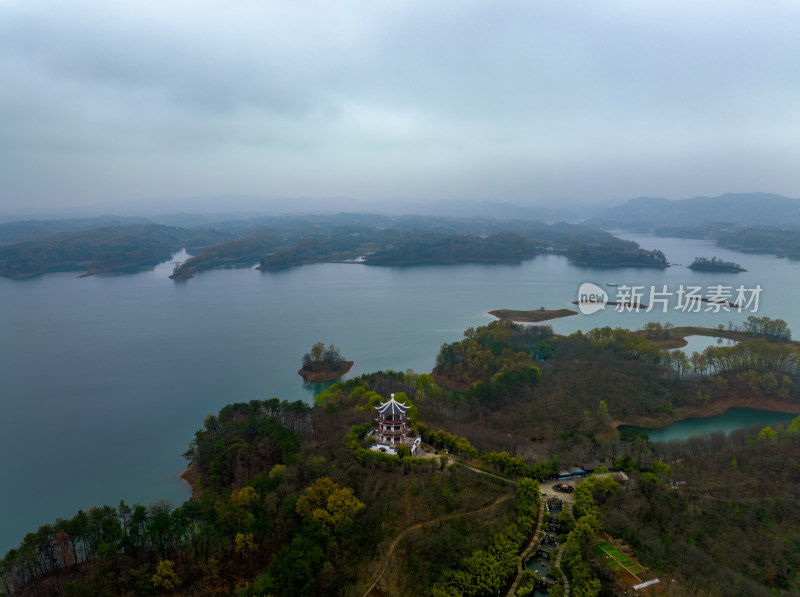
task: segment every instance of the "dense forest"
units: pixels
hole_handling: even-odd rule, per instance
[[[622,247],[625,242],[604,231],[566,223],[547,224],[536,221],[506,221],[475,218],[470,219],[412,216],[387,217],[362,214],[341,214],[328,217],[320,216],[300,218],[259,219],[257,228],[239,229],[240,237],[210,248],[186,261],[176,269],[174,278],[183,279],[210,268],[259,260],[259,270],[265,271],[301,265],[305,263],[354,261],[360,258],[367,264],[447,263],[465,261],[518,261],[548,250],[564,250],[569,244],[577,242]]]
[[[722,223],[708,223],[699,225],[656,228],[655,233],[661,236],[672,236],[685,238],[712,239],[716,241],[717,245],[730,249],[750,252],[773,253],[796,259],[800,258],[800,225],[792,228],[783,228],[760,226],[736,227]]]
[[[93,228],[99,228],[113,226],[123,226],[136,224],[157,223],[149,222],[142,218],[120,217],[107,216],[109,217],[80,218],[49,220],[39,220],[31,219],[0,223],[0,245],[32,240],[67,232],[76,232]]]
[[[397,243],[389,247],[375,252],[368,256],[366,264],[394,264],[445,263],[468,261],[510,261],[514,262],[533,257],[546,249],[545,245],[538,241],[528,239],[513,233],[504,233],[483,238],[472,236],[460,235],[432,236],[428,238]]]
[[[625,588],[593,549],[602,537],[624,542],[639,561],[675,583],[665,589],[667,595],[789,595],[799,587],[796,537],[800,532],[796,495],[800,477],[792,464],[800,439],[800,418],[785,428],[756,429],[654,445],[644,434],[619,429],[615,422],[662,424],[706,406],[738,397],[796,408],[800,402],[800,353],[781,320],[753,317],[736,346],[714,347],[676,369],[673,358],[642,334],[609,327],[557,337],[548,326],[528,327],[502,321],[465,331],[463,340],[442,345],[432,375],[385,370],[336,383],[317,397],[314,406],[271,399],[234,403],[207,417],[186,453],[194,498],[177,508],[169,504],[97,506],[39,528],[0,561],[0,587],[14,595],[362,595],[378,578],[382,595],[485,596],[505,592],[515,576],[520,552],[536,529],[540,482],[554,477],[560,469],[596,459],[628,473],[631,481],[625,488],[609,477],[597,476],[577,485],[572,518],[564,518],[561,569],[554,572],[552,595],[562,594],[561,571],[576,595],[620,594]],[[392,456],[369,450],[373,408],[393,393],[408,405],[411,423],[431,457]],[[651,326],[649,333],[662,336],[667,332]]]
[[[735,250],[766,253],[774,253],[796,259],[800,258],[800,224],[790,228],[782,228],[761,226],[757,227],[752,226],[738,227],[724,223],[706,223],[697,225],[659,227],[653,232],[660,236],[672,236],[684,238],[707,239],[714,239],[719,246]]]
[[[192,249],[218,243],[228,235],[208,230],[190,230],[152,224],[135,224],[135,225],[94,228],[77,232],[66,232],[34,240],[0,246],[0,275],[20,278],[56,271],[85,271],[90,274],[99,273],[142,265],[150,265],[169,259],[172,253],[184,248]]]
[[[176,266],[170,278],[180,280],[191,278],[196,272],[222,266],[249,265],[251,261],[256,259],[266,251],[270,250],[279,240],[274,234],[266,233],[259,233],[253,236],[231,240],[209,247]]]
[[[725,261],[714,256],[710,259],[703,257],[696,257],[691,264],[687,267],[691,269],[703,271],[728,272],[736,273],[746,271],[740,264],[730,261]]]
[[[781,254],[793,258],[800,259],[800,227],[792,229],[785,229],[761,227],[750,227],[741,229],[727,231],[718,235],[717,243],[721,246],[731,249]]]
[[[582,244],[573,244],[568,247],[566,255],[570,260],[582,265],[620,267],[624,266],[643,267],[655,267],[659,268],[670,267],[663,252],[659,250],[649,250],[641,249],[637,243],[630,241],[625,241],[625,245],[619,246],[592,245]]]
[[[659,251],[643,251],[636,243],[621,240],[604,231],[583,226],[563,223],[549,224],[533,220],[506,221],[476,218],[470,219],[411,216],[390,217],[365,214],[341,214],[330,216],[282,216],[255,218],[242,221],[214,222],[214,227],[181,228],[152,223],[123,224],[131,219],[59,220],[48,222],[25,221],[1,225],[7,239],[38,238],[0,245],[0,275],[23,277],[54,271],[86,271],[90,274],[161,262],[183,247],[196,254],[175,267],[171,279],[185,280],[200,272],[217,267],[251,266],[255,261],[263,271],[319,262],[359,262],[375,265],[486,261],[517,262],[545,252],[568,253],[576,262],[621,265],[665,266],[665,261]],[[57,229],[70,231],[41,236]],[[95,226],[98,222],[121,225]]]

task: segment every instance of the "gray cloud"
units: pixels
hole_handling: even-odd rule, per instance
[[[650,2],[378,2],[167,1],[154,3],[34,0],[0,0],[0,206],[11,207],[130,201],[146,197],[239,193],[263,196],[341,196],[375,200],[460,198],[535,199],[556,195],[600,200],[641,195],[683,196],[757,190],[800,196],[795,164],[800,143],[800,90],[794,62],[800,45],[792,28],[800,13],[795,3],[654,1]]]

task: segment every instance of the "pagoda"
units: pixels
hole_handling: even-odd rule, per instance
[[[372,446],[372,450],[396,454],[398,445],[404,444],[408,446],[413,454],[421,440],[420,436],[413,437],[409,435],[408,416],[409,405],[403,404],[396,401],[391,393],[390,400],[376,407],[376,425],[371,432],[375,437],[375,444]]]

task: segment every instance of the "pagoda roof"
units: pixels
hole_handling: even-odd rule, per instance
[[[376,407],[376,410],[383,415],[390,415],[405,414],[410,407],[410,406],[396,402],[393,393],[390,400],[385,403],[381,403],[381,405]]]

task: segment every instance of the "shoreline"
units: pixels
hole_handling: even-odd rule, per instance
[[[489,311],[488,314],[493,316],[502,321],[508,321],[524,323],[538,323],[555,319],[578,315],[578,312],[570,309],[541,310],[526,310],[498,309]]]
[[[639,310],[640,309],[647,309],[648,305],[643,303],[637,302],[638,303],[624,302],[608,301],[602,304],[605,306],[616,306]],[[589,305],[591,306],[601,304],[597,302],[587,301],[572,301],[572,304],[579,305]]]
[[[306,383],[321,383],[330,381],[334,381],[341,378],[351,370],[354,365],[355,361],[344,361],[343,366],[335,371],[331,371],[327,370],[323,371],[309,371],[301,369],[297,372],[304,379]]]
[[[723,414],[731,408],[748,408],[778,413],[800,415],[800,403],[776,399],[739,396],[728,396],[703,405],[693,405],[680,407],[679,413],[667,419],[656,421],[649,419],[643,419],[636,421],[614,421],[611,426],[618,431],[621,426],[630,426],[653,430],[662,429],[686,419],[690,419],[711,417]]]
[[[189,487],[191,492],[190,499],[195,500],[201,494],[201,487],[197,484],[201,477],[201,474],[194,460],[193,460],[189,466],[182,472],[178,476],[179,479],[186,483]]]
[[[732,340],[739,343],[746,342],[754,338],[748,335],[744,332],[715,328],[687,326],[680,326],[674,328],[669,332],[672,337],[668,338],[647,338],[645,330],[636,330],[631,332],[644,337],[651,343],[662,349],[674,349],[684,347],[688,345],[687,336],[695,336],[718,337]]]
[[[671,264],[647,264],[630,262],[620,263],[603,263],[589,262],[570,260],[573,264],[585,267],[614,268],[625,268],[630,267],[641,268],[664,269],[671,267]]]

